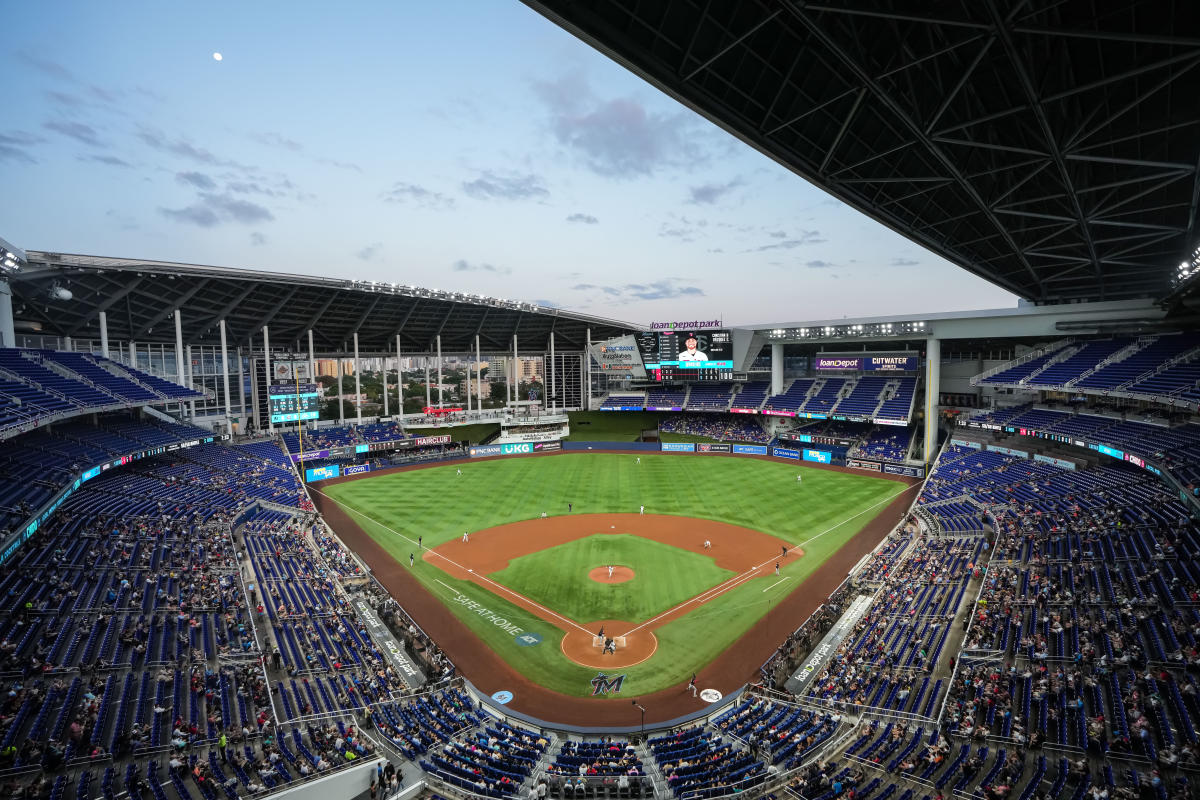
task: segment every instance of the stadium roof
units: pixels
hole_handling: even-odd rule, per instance
[[[1161,297],[1169,292],[1177,267],[1196,244],[1200,180],[1200,13],[1193,2],[972,0],[948,3],[860,0],[832,3],[779,0],[639,2],[635,0],[523,0],[531,7],[778,162],[876,220],[971,272],[1028,299],[1043,302]]]
[[[267,325],[273,349],[296,345],[306,350],[306,331],[314,330],[314,349],[322,353],[347,352],[356,330],[361,353],[394,352],[397,333],[404,353],[433,352],[435,337],[441,335],[443,353],[473,352],[476,333],[485,352],[509,352],[516,333],[520,352],[541,352],[549,349],[549,334],[553,330],[558,350],[583,350],[588,328],[594,341],[637,330],[635,325],[513,301],[395,284],[163,262],[29,251],[27,264],[10,276],[16,332],[99,339],[99,312],[104,311],[111,342],[174,342],[174,310],[180,307],[185,344],[220,344],[218,322],[225,318],[229,345],[243,345],[251,335],[261,347],[261,329]],[[72,299],[64,299],[54,288],[67,289]]]

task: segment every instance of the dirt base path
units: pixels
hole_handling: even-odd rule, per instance
[[[612,697],[577,697],[564,695],[541,687],[508,665],[418,582],[405,566],[396,561],[335,502],[320,492],[312,493],[317,508],[342,540],[365,561],[374,575],[394,597],[401,598],[404,609],[437,643],[481,693],[490,694],[504,689],[514,694],[508,707],[537,719],[568,725],[637,729],[641,718],[638,709],[630,706],[631,691]],[[902,519],[915,493],[910,491],[900,494],[806,580],[801,591],[792,591],[727,650],[699,671],[697,684],[703,689],[714,688],[726,694],[759,679],[758,668],[795,629],[842,583],[851,568]],[[646,724],[657,725],[702,710],[707,704],[681,687],[636,695],[646,711]],[[915,485],[917,480],[894,478],[899,483]],[[836,471],[863,473],[835,467]],[[420,469],[428,464],[400,469]]]

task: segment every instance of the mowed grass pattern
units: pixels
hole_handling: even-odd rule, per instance
[[[644,694],[680,683],[727,648],[785,594],[799,590],[806,578],[906,488],[898,483],[868,476],[811,468],[798,463],[735,457],[656,454],[635,454],[567,453],[561,455],[461,463],[464,475],[456,475],[457,464],[379,475],[331,486],[313,485],[344,506],[353,518],[399,562],[407,566],[410,552],[418,555],[413,575],[491,648],[517,670],[550,689],[572,695],[589,696],[595,671],[573,664],[560,653],[557,630],[511,603],[500,589],[490,592],[469,582],[453,579],[432,563],[421,560],[415,541],[420,534],[427,549],[471,531],[475,542],[492,526],[527,519],[565,514],[570,501],[576,513],[636,513],[643,503],[648,512],[712,519],[752,528],[804,547],[806,556],[783,566],[784,583],[766,592],[762,591],[779,579],[772,574],[749,580],[684,617],[655,630],[660,645],[653,659],[627,670],[627,690]],[[511,637],[455,601],[461,594],[546,637],[539,647],[517,647]]]
[[[718,567],[709,557],[629,534],[599,534],[513,559],[507,568],[489,575],[494,580],[525,596],[578,622],[610,619],[641,623],[734,576],[734,572]],[[634,579],[621,583],[601,583],[587,577],[593,568],[604,568],[611,564],[633,568]]]

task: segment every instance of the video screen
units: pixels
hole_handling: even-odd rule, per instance
[[[672,330],[668,331],[644,332],[637,335],[638,347],[648,378],[660,382],[691,381],[728,381],[733,379],[732,335],[729,330]]]
[[[318,419],[319,414],[319,401],[318,386],[314,384],[287,385],[270,385],[268,394],[269,400],[270,422],[274,424]]]

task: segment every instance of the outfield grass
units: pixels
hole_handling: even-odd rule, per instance
[[[642,503],[648,512],[707,518],[755,529],[803,547],[806,556],[782,567],[783,584],[764,593],[777,579],[774,575],[748,580],[699,609],[656,630],[660,647],[653,658],[626,671],[629,690],[645,694],[681,682],[729,646],[787,592],[798,590],[804,580],[903,490],[902,484],[868,476],[811,468],[795,463],[731,457],[642,454],[638,465],[635,454],[579,453],[535,458],[499,459],[465,464],[460,477],[453,465],[379,475],[331,486],[314,485],[341,504],[397,561],[405,564],[419,534],[428,548],[461,536],[463,530],[478,531],[515,521],[565,513],[571,501],[576,513],[636,513]],[[418,559],[413,574],[485,643],[519,671],[549,689],[572,695],[589,695],[595,671],[566,660],[558,646],[559,631],[496,594],[466,581],[456,580],[431,563]],[[514,638],[455,600],[461,595],[544,637],[539,646],[517,647]]]
[[[589,411],[568,413],[571,433],[565,441],[620,441],[631,442],[638,441],[643,430],[652,430],[657,429],[662,415],[658,412],[609,412]]]
[[[629,534],[598,534],[513,559],[506,569],[490,574],[490,578],[543,605],[579,622],[611,619],[641,623],[734,576],[734,572],[718,567],[709,557]],[[635,575],[632,580],[613,584],[600,583],[587,577],[591,569],[617,565],[633,568]]]

